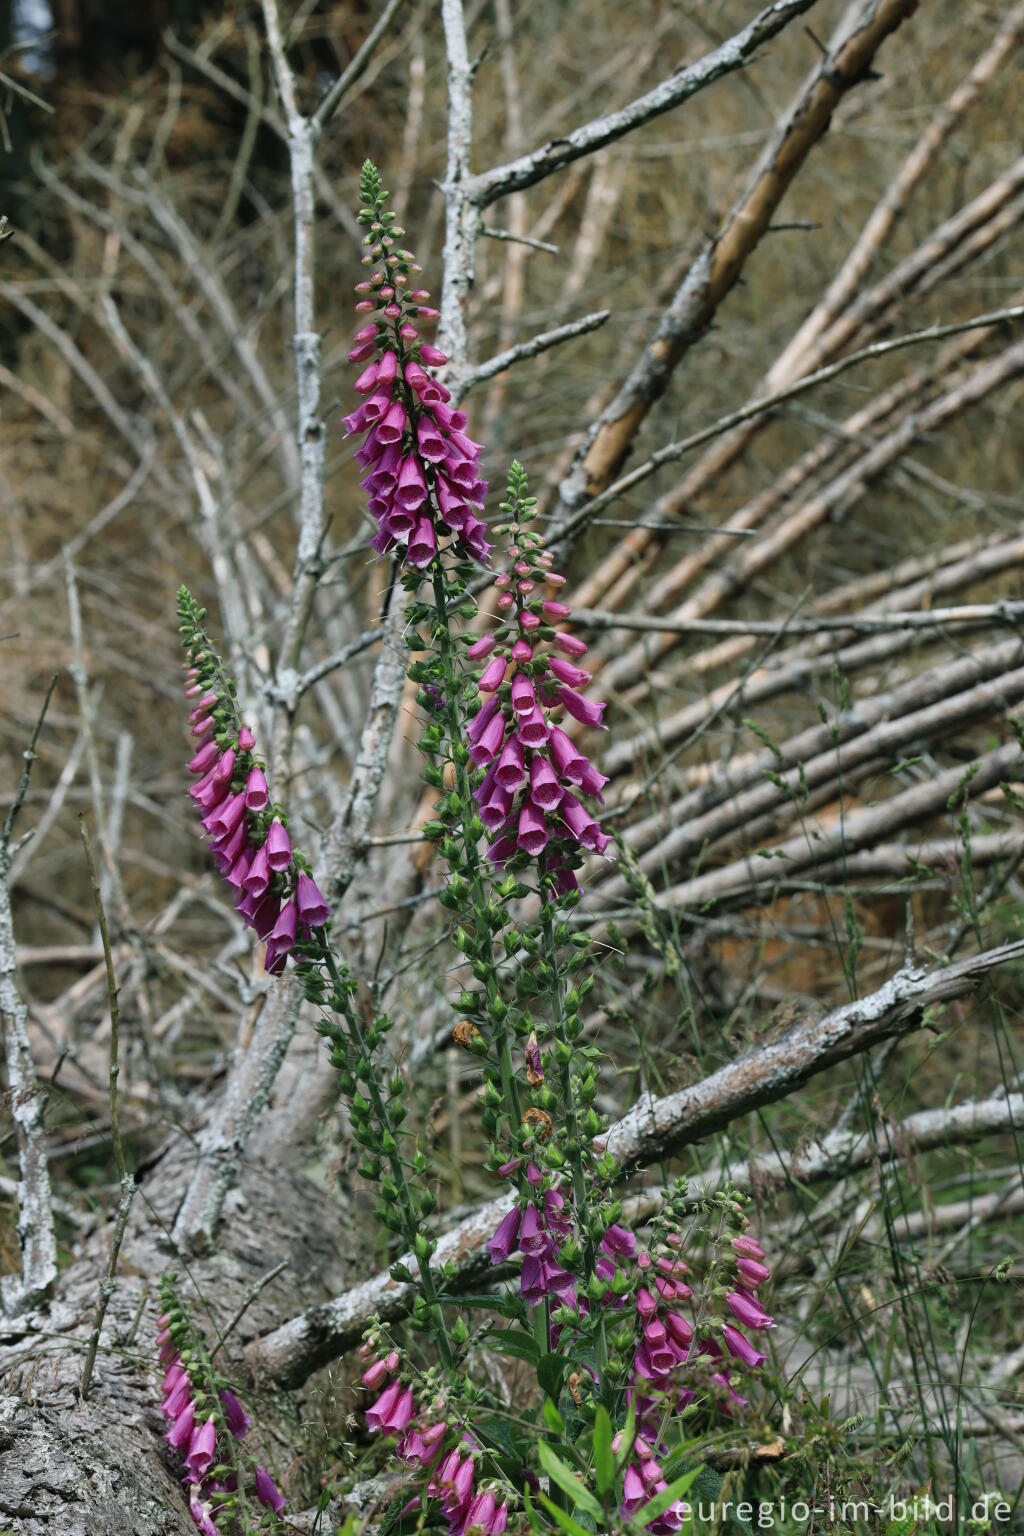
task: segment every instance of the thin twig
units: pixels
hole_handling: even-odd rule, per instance
[[[18,1235],[22,1258],[21,1276],[5,1276],[0,1283],[4,1312],[14,1314],[46,1293],[57,1274],[56,1245],[44,1121],[46,1098],[37,1080],[27,1032],[27,1010],[15,983],[17,963],[8,878],[13,852],[10,841],[18,815],[26,798],[37,743],[58,676],[52,676],[26,752],[22,774],[0,837],[0,1015],[3,1019],[8,1091],[18,1150],[19,1171],[18,1198]]]
[[[533,357],[572,338],[598,329],[610,318],[611,310],[601,310],[585,316],[578,320],[540,334],[526,342],[515,345],[474,367],[460,377],[456,393],[459,400],[477,384],[500,373],[518,361]]]
[[[675,72],[672,76],[619,111],[597,118],[506,164],[471,178],[465,190],[476,208],[483,209],[500,198],[533,185],[577,159],[593,153],[690,98],[720,78],[744,66],[764,43],[781,32],[795,17],[811,9],[816,0],[775,0],[744,28],[707,55]]]
[[[510,231],[482,225],[479,231],[479,235],[500,241],[518,244],[550,254],[559,254],[559,248],[554,244]]]
[[[1024,602],[1009,601],[913,612],[895,611],[875,618],[856,616],[777,621],[689,619],[679,620],[574,608],[572,613],[573,623],[585,628],[604,630],[618,629],[685,634],[777,636],[784,630],[791,635],[848,632],[860,634],[884,633],[904,629],[925,629],[958,625],[989,625],[1002,623],[1015,627],[1024,621]]]
[[[81,1377],[80,1394],[83,1401],[88,1397],[96,1354],[106,1310],[113,1292],[116,1267],[135,1191],[135,1181],[126,1164],[119,1123],[117,1083],[119,1072],[119,1010],[118,993],[106,917],[99,881],[84,817],[80,813],[79,822],[104,954],[110,1014],[109,1085],[111,1141],[120,1181],[120,1198],[113,1228],[107,1271],[101,1283]]]
[[[403,0],[389,0],[380,16],[363,43],[337,81],[333,84],[312,115],[312,121],[321,129],[335,113],[345,94],[365,68],[380,38],[384,35]]]
[[[220,1335],[211,1352],[211,1361],[216,1356],[249,1308],[267,1286],[290,1265],[290,1259],[284,1259],[254,1283]]]
[[[829,381],[859,363],[885,356],[894,351],[999,323],[1020,319],[1024,314],[1024,306],[1019,305],[977,316],[965,321],[928,327],[920,331],[865,346],[771,394],[759,397],[685,438],[666,445],[558,525],[557,539],[550,542],[561,544],[589,521],[595,512],[614,501],[651,475],[664,464],[672,462],[744,422],[775,409],[809,390]]]

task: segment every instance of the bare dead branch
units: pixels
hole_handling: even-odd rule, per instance
[[[693,1086],[658,1100],[647,1094],[603,1139],[627,1174],[696,1142],[744,1113],[784,1097],[818,1073],[892,1035],[903,1035],[926,1024],[929,1016],[947,1002],[973,991],[995,968],[1024,958],[1024,939],[932,972],[915,966],[902,969],[874,993],[818,1018],[799,1021],[779,1040],[764,1042]],[[397,1321],[410,1311],[417,1288],[397,1282],[385,1271],[326,1304],[303,1312],[252,1343],[250,1356],[253,1370],[284,1386],[298,1387],[314,1370],[352,1348],[375,1313],[385,1322]],[[466,1289],[491,1268],[486,1245],[514,1198],[503,1196],[484,1205],[441,1237],[433,1259],[438,1267],[451,1261],[457,1272],[450,1291]]]
[[[470,178],[466,191],[474,206],[481,210],[500,198],[533,185],[577,159],[593,153],[645,123],[689,99],[715,81],[745,66],[763,44],[781,32],[793,19],[811,9],[816,0],[775,0],[743,29],[703,58],[683,68],[618,112],[594,120],[509,163]]]
[[[25,799],[39,736],[56,681],[56,674],[51,679],[33,733],[23,755],[24,768],[0,837],[0,1015],[2,1019],[8,1086],[18,1151],[18,1238],[21,1251],[21,1274],[4,1276],[0,1282],[0,1296],[5,1314],[15,1315],[44,1297],[57,1276],[57,1254],[44,1118],[46,1098],[37,1081],[28,1038],[26,1008],[16,983],[17,964],[8,879],[12,856],[11,837]]]
[[[602,310],[538,335],[526,342],[515,345],[474,367],[462,375],[454,395],[461,400],[477,384],[502,372],[519,361],[536,356],[566,341],[599,328],[610,318],[611,311]]]
[[[1012,322],[1024,316],[1024,306],[1019,305],[960,322],[929,327],[922,331],[869,345],[788,385],[774,394],[760,397],[686,438],[664,446],[601,493],[593,496],[587,505],[559,524],[557,534],[550,542],[557,546],[569,538],[597,512],[646,479],[663,465],[682,457],[692,450],[746,422],[764,415],[813,388],[825,383],[859,363],[879,358],[909,346],[942,339],[968,331],[987,329],[1003,322]]]
[[[118,1260],[136,1188],[134,1177],[126,1165],[121,1137],[118,1102],[119,1048],[119,1000],[106,917],[96,868],[84,820],[80,815],[79,822],[97,915],[107,980],[110,1021],[109,1070],[109,1094],[111,1141],[120,1182],[120,1197],[113,1227],[107,1268],[101,1284],[84,1360],[79,1392],[83,1401],[88,1398],[96,1355],[107,1307],[113,1291]]]
[[[667,387],[671,374],[692,345],[702,336],[769,225],[786,191],[810,152],[825,131],[839,100],[867,76],[879,46],[916,8],[916,0],[876,0],[863,13],[854,32],[828,51],[813,77],[795,101],[717,237],[703,247],[669,305],[657,331],[619,393],[587,435],[587,439],[561,489],[561,510],[557,516],[559,526],[588,500],[602,493],[617,473],[645,416]]]
[[[897,610],[881,617],[837,616],[779,621],[691,619],[674,622],[655,617],[573,608],[573,623],[585,629],[657,632],[778,637],[784,633],[788,636],[834,633],[866,634],[887,633],[902,629],[919,630],[963,626],[991,627],[1003,623],[1015,628],[1024,616],[1024,604],[1009,601],[921,611]]]

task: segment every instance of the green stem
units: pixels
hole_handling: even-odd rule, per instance
[[[500,999],[500,985],[492,951],[493,938],[488,920],[488,890],[478,848],[478,837],[474,825],[473,798],[462,726],[457,699],[461,681],[448,626],[448,603],[442,563],[438,557],[433,563],[432,576],[433,595],[437,618],[436,637],[444,677],[445,719],[448,737],[449,757],[453,765],[460,808],[457,829],[461,837],[462,855],[474,913],[478,958],[487,963],[490,973],[486,983],[489,1001]],[[522,1112],[512,1058],[510,1033],[504,1022],[493,1022],[492,1030],[497,1052],[505,1105],[513,1127],[522,1126]]]
[[[322,959],[334,985],[334,1000],[349,1029],[351,1040],[359,1058],[367,1063],[367,1071],[358,1075],[366,1085],[379,1128],[392,1144],[386,1155],[399,1196],[399,1207],[403,1220],[404,1236],[419,1270],[423,1293],[434,1322],[434,1330],[442,1360],[448,1368],[455,1362],[444,1326],[442,1311],[428,1257],[422,1257],[417,1250],[416,1241],[422,1230],[422,1219],[415,1208],[399,1149],[400,1128],[394,1124],[369,1064],[370,1060],[360,1022],[355,1011],[348,1002],[348,989],[323,931],[319,928],[318,935]]]
[[[583,1144],[576,1104],[571,1085],[571,1060],[559,1066],[559,1086],[569,1133],[569,1157],[578,1221],[584,1235],[585,1272],[588,1279],[596,1273],[597,1246],[590,1232],[589,1198],[583,1154]],[[571,1046],[565,1027],[565,996],[551,912],[550,891],[544,888],[548,862],[542,852],[539,862],[541,893],[541,914],[540,925],[543,941],[544,957],[550,976],[549,988],[553,1029],[558,1039],[568,1050]],[[596,1337],[602,1387],[607,1385],[606,1369],[608,1358],[605,1319],[602,1311],[598,1317]]]

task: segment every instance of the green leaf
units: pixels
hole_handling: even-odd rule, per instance
[[[564,1436],[565,1430],[564,1421],[555,1403],[546,1397],[543,1406],[543,1417],[548,1428],[552,1433]]]
[[[520,1359],[536,1365],[540,1356],[540,1350],[536,1340],[517,1331],[494,1328],[482,1329],[479,1337],[493,1339],[495,1353]]]
[[[610,1490],[613,1485],[615,1474],[615,1461],[611,1451],[612,1429],[610,1418],[604,1406],[599,1404],[595,1418],[593,1432],[593,1457],[595,1474],[599,1493],[603,1496]]]
[[[403,1493],[391,1501],[384,1513],[379,1525],[379,1536],[387,1536],[397,1525],[400,1519],[402,1511],[408,1502],[407,1496]]]
[[[696,1466],[673,1481],[665,1490],[643,1506],[637,1516],[642,1526],[646,1526],[686,1492],[697,1478],[702,1469]]]
[[[482,1309],[513,1320],[518,1320],[525,1311],[523,1303],[516,1297],[504,1298],[490,1295],[458,1294],[443,1294],[438,1297],[440,1303]]]
[[[622,1440],[620,1448],[615,1457],[615,1471],[617,1475],[621,1473],[632,1456],[635,1436],[635,1404],[631,1401],[628,1410],[626,1420],[621,1430]]]
[[[695,1483],[698,1498],[709,1503],[718,1503],[725,1480],[723,1476],[708,1466],[703,1466],[700,1471]]]
[[[537,1364],[537,1379],[543,1391],[556,1403],[561,1391],[562,1384],[569,1362],[564,1356],[552,1352],[542,1357]]]
[[[557,1484],[573,1501],[575,1507],[590,1514],[596,1519],[604,1519],[603,1507],[581,1480],[557,1455],[550,1444],[541,1441],[538,1445],[538,1454],[542,1467],[552,1482]]]
[[[480,1439],[494,1449],[520,1462],[525,1459],[525,1450],[519,1437],[511,1425],[501,1420],[490,1419],[482,1423],[474,1422],[473,1431]]]
[[[545,1495],[539,1494],[540,1500],[559,1526],[570,1536],[589,1536],[587,1529],[581,1525]],[[533,1514],[529,1493],[526,1497],[527,1513]]]

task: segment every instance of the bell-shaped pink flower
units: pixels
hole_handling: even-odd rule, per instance
[[[479,766],[487,764],[495,757],[502,745],[505,733],[505,721],[500,714],[495,713],[488,721],[471,749],[470,755],[473,762]]]
[[[593,851],[603,851],[598,845],[603,837],[599,825],[576,798],[567,792],[563,797],[559,810],[566,824],[581,846]]]
[[[611,1253],[624,1257],[632,1258],[636,1251],[636,1238],[630,1231],[613,1222],[605,1231],[601,1246]]]
[[[287,902],[281,909],[279,916],[269,936],[277,949],[286,944],[289,948],[293,946],[296,940],[298,914],[296,902],[293,898]]]
[[[277,1514],[285,1507],[287,1500],[279,1490],[269,1473],[261,1466],[257,1466],[255,1470],[254,1481],[256,1497],[265,1508],[272,1508]]]
[[[394,494],[396,504],[408,513],[415,513],[422,506],[427,494],[421,463],[416,454],[410,454],[402,464]]]
[[[603,796],[601,792],[609,781],[608,777],[599,773],[589,761],[585,761],[585,765],[578,781],[579,786],[584,793],[603,803]]]
[[[182,1374],[173,1388],[168,1392],[163,1405],[163,1410],[167,1418],[176,1421],[184,1411],[192,1396],[192,1388],[190,1380],[187,1374]]]
[[[197,1483],[193,1483],[189,1490],[189,1510],[191,1518],[202,1536],[218,1536],[218,1531],[213,1519],[212,1510],[212,1500],[203,1500],[201,1486]]]
[[[195,1409],[194,1403],[190,1398],[164,1437],[175,1450],[182,1450],[189,1442],[193,1433]]]
[[[416,426],[417,443],[421,457],[429,463],[438,463],[444,460],[447,451],[445,441],[436,423],[427,415],[419,417]]]
[[[315,882],[308,874],[300,873],[296,886],[296,897],[299,918],[307,927],[319,927],[326,923],[330,916],[330,908]]]
[[[577,689],[587,684],[591,679],[591,673],[557,656],[551,655],[548,660],[548,665],[552,674],[561,682]]]
[[[489,830],[496,831],[504,825],[512,808],[513,798],[513,793],[496,785],[486,804],[480,806],[480,815],[485,827]]]
[[[385,1390],[380,1397],[367,1412],[365,1416],[368,1429],[373,1432],[384,1427],[403,1392],[402,1384],[398,1381],[394,1381]]]
[[[548,1258],[554,1253],[554,1242],[551,1234],[547,1231],[535,1206],[528,1203],[523,1213],[519,1239],[519,1247],[524,1254],[540,1259]]]
[[[427,565],[436,553],[437,547],[433,523],[428,515],[424,515],[419,518],[413,531],[410,535],[407,551],[407,558],[410,564],[417,568]]]
[[[554,600],[544,600],[541,605],[542,614],[549,621],[556,621],[563,620],[569,617],[572,610],[564,604]]]
[[[688,1346],[693,1336],[693,1327],[689,1321],[679,1313],[673,1311],[665,1314],[664,1320],[667,1331],[676,1343],[684,1347]]]
[[[746,1288],[754,1289],[771,1277],[771,1268],[751,1258],[741,1257],[737,1260],[736,1267],[738,1276]]]
[[[410,1385],[405,1390],[397,1402],[392,1412],[389,1423],[386,1427],[391,1434],[400,1434],[412,1419],[415,1411],[413,1392]]]
[[[532,682],[522,673],[517,673],[512,682],[511,689],[511,698],[512,706],[516,714],[523,717],[531,715],[537,706],[536,696]]]
[[[503,789],[514,791],[525,781],[526,775],[522,742],[513,734],[506,742],[498,759],[496,771],[496,781]]]
[[[563,631],[557,631],[554,636],[554,645],[567,656],[578,659],[587,653],[588,648],[586,644],[576,636]]]
[[[290,839],[286,830],[280,821],[275,818],[268,831],[265,846],[268,865],[272,871],[281,872],[290,867],[292,860],[292,853]]]
[[[580,783],[588,761],[577,749],[566,733],[559,726],[552,726],[550,735],[551,749],[551,757],[558,772],[572,783]]]
[[[224,1410],[225,1420],[229,1432],[237,1439],[242,1440],[250,1426],[251,1421],[234,1393],[229,1388],[223,1388],[219,1393],[219,1397]]]
[[[392,1352],[389,1356],[383,1357],[374,1362],[362,1375],[361,1380],[363,1386],[370,1390],[374,1390],[394,1372],[398,1364],[397,1352]]]
[[[215,741],[208,741],[188,763],[188,770],[194,774],[204,774],[214,767],[219,757],[219,749]]]
[[[204,825],[215,838],[230,837],[242,821],[245,809],[245,791],[240,791],[231,797],[210,816],[204,819]]]
[[[481,693],[493,693],[503,682],[507,668],[507,659],[502,656],[496,656],[491,661],[479,679],[478,688]]]
[[[263,771],[257,764],[250,770],[247,780],[245,794],[245,805],[247,810],[254,813],[258,813],[265,809],[269,802],[266,780]]]
[[[187,1378],[187,1373],[180,1357],[176,1357],[167,1370],[162,1383],[162,1390],[166,1398],[183,1378]]]
[[[361,373],[354,381],[352,387],[357,393],[366,394],[372,392],[376,385],[378,380],[380,368],[379,362],[374,362]]]
[[[726,1296],[726,1303],[742,1325],[755,1329],[766,1329],[774,1326],[774,1319],[764,1312],[754,1297],[746,1291],[733,1291]]]
[[[466,734],[471,743],[476,743],[480,738],[499,708],[499,702],[497,698],[491,696],[480,708],[466,728]],[[502,725],[502,734],[504,734],[504,729]]]
[[[529,715],[520,717],[518,724],[518,735],[524,746],[536,749],[543,747],[548,738],[550,728],[540,707],[536,705]]]
[[[767,1358],[765,1354],[758,1351],[754,1347],[739,1330],[729,1324],[724,1324],[722,1330],[723,1337],[730,1354],[739,1359],[746,1365],[752,1368],[757,1368],[764,1364]]]
[[[587,699],[571,688],[561,684],[557,691],[558,698],[570,714],[581,723],[593,727],[606,729],[602,722],[602,714],[606,707],[605,703]]]
[[[212,1414],[206,1422],[194,1430],[185,1459],[185,1464],[191,1475],[192,1481],[202,1483],[214,1461],[216,1446],[216,1424]]]
[[[646,1488],[639,1467],[633,1463],[629,1463],[625,1470],[623,1488],[624,1496],[622,1506],[622,1514],[628,1518],[647,1501],[648,1497]]]
[[[495,1499],[493,1493],[488,1490],[477,1495],[470,1504],[466,1517],[465,1526],[467,1530],[478,1527],[485,1536],[489,1536],[495,1511]]]
[[[563,797],[563,791],[555,773],[545,758],[535,752],[530,765],[530,796],[535,805],[546,811],[556,809]]]
[[[517,1244],[523,1213],[519,1205],[515,1204],[502,1220],[488,1244],[488,1251],[493,1265],[504,1263]]]
[[[249,869],[241,883],[245,892],[259,898],[265,894],[269,885],[271,873],[267,848],[266,843],[254,853]]]
[[[406,413],[404,407],[399,401],[395,401],[390,407],[377,425],[377,434],[379,441],[385,445],[400,442],[406,429]]]
[[[639,1287],[636,1296],[636,1305],[638,1314],[646,1320],[655,1316],[657,1312],[657,1299],[644,1287]]]
[[[533,858],[539,856],[549,842],[549,835],[542,810],[535,805],[532,800],[528,799],[522,803],[518,820],[518,845]]]
[[[279,919],[281,908],[280,899],[268,893],[261,899],[251,897],[247,899],[251,904],[249,910],[244,913],[254,930],[259,941],[264,942],[269,938]]]
[[[355,430],[362,430],[364,426],[373,426],[380,423],[392,407],[391,389],[380,389],[367,400],[357,414],[359,418],[359,427]]]

